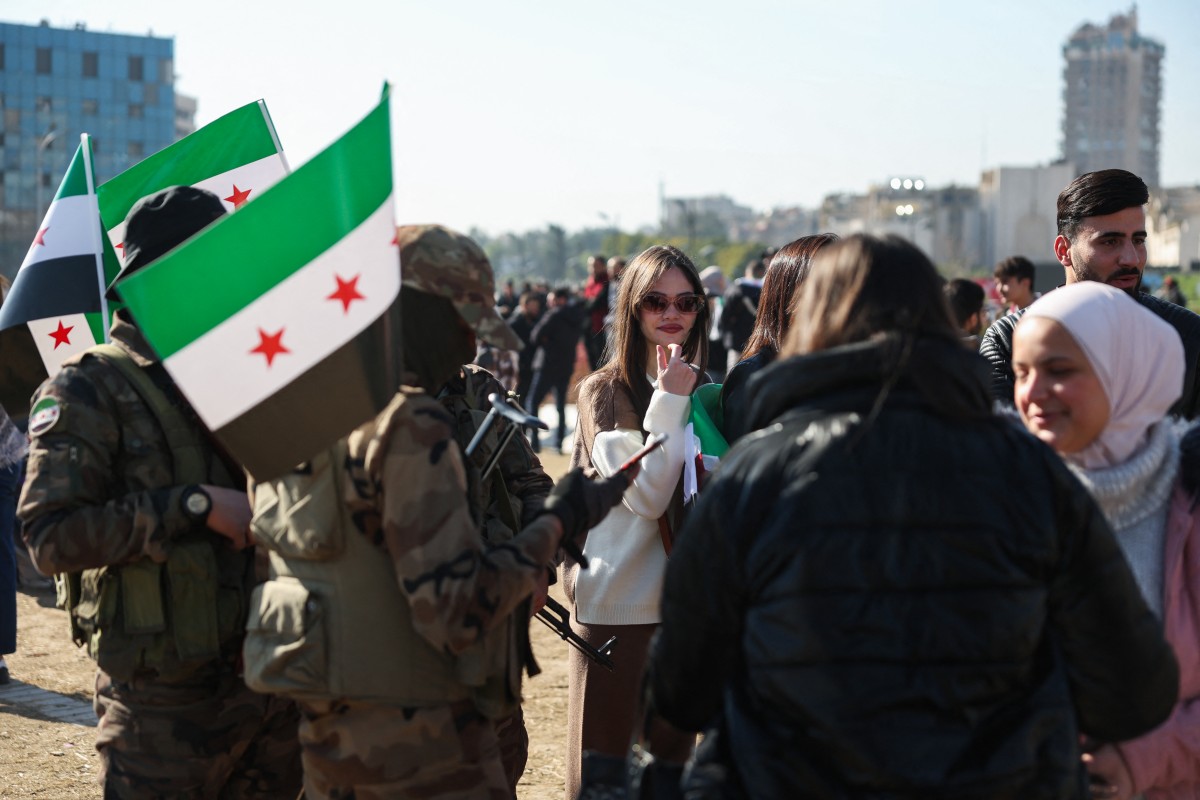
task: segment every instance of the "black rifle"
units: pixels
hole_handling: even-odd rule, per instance
[[[537,612],[536,617],[553,630],[563,639],[578,649],[591,660],[611,671],[615,671],[615,665],[609,656],[617,641],[617,636],[613,636],[599,648],[595,648],[570,628],[570,613],[567,609],[552,598],[547,597],[545,607]]]

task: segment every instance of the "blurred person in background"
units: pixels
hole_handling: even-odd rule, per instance
[[[605,257],[597,254],[589,258],[589,276],[582,290],[582,296],[586,305],[587,315],[584,330],[584,341],[590,369],[594,370],[601,364],[605,349],[605,319],[608,314],[609,304],[609,296],[608,291],[610,278]]]
[[[773,258],[762,285],[754,327],[738,362],[726,375],[721,392],[725,437],[731,444],[751,429],[746,427],[749,405],[746,388],[750,378],[760,370],[774,361],[791,325],[797,290],[807,275],[813,258],[820,249],[838,240],[835,234],[824,233],[799,238],[780,249]]]
[[[1028,306],[1041,295],[1034,292],[1035,268],[1030,260],[1022,256],[1012,256],[1001,261],[995,266],[993,274],[997,291],[1005,305],[1005,313],[1017,311]]]
[[[556,438],[551,441],[551,446],[560,450],[566,434],[566,405],[570,379],[575,367],[576,351],[585,317],[584,309],[572,300],[568,287],[558,287],[549,295],[547,311],[531,332],[531,342],[535,349],[532,365],[533,372],[528,409],[535,417],[543,401],[550,392],[554,392],[557,415]],[[531,433],[531,443],[535,452],[540,450],[539,432],[535,429]]]
[[[707,372],[710,380],[720,383],[726,374],[726,352],[720,331],[720,322],[726,288],[726,279],[719,266],[711,265],[700,272],[700,276],[709,308],[710,324],[709,337],[709,355]]]
[[[732,369],[741,359],[741,354],[753,330],[757,314],[757,309],[764,279],[770,260],[759,257],[751,261],[747,265],[743,276],[735,281],[725,294],[719,328],[721,333],[722,342],[726,349],[726,372]]]
[[[978,349],[981,328],[982,324],[985,293],[982,287],[974,281],[958,278],[950,281],[944,285],[945,295],[955,322],[961,332],[964,343],[973,350]]]
[[[532,332],[542,314],[542,303],[540,298],[531,291],[526,291],[521,294],[518,308],[509,316],[507,321],[510,327],[522,342],[522,348],[519,352],[518,363],[518,378],[516,393],[523,404],[529,402],[529,394],[533,378],[533,361],[536,348],[532,340]]]

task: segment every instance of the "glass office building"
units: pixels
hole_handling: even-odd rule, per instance
[[[15,274],[84,132],[93,137],[97,181],[103,182],[176,140],[176,95],[174,87],[173,39],[87,31],[81,24],[72,29],[55,29],[45,22],[36,26],[0,23],[0,113],[4,117],[0,138],[0,271],[11,278]]]

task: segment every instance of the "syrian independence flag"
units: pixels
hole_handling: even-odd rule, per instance
[[[92,165],[91,137],[84,133],[80,145],[28,251],[0,311],[0,404],[13,416],[26,414],[31,395],[46,378],[56,375],[64,360],[108,338],[108,310],[104,296],[105,288],[120,269],[114,251],[102,232]]]
[[[289,170],[264,101],[260,100],[229,113],[142,161],[99,187],[100,213],[113,246],[120,252],[123,244],[125,216],[139,199],[171,186],[189,185],[208,190],[222,199],[227,211],[236,210],[285,176]]]
[[[347,134],[236,214],[224,217],[158,261],[120,281],[119,290],[142,331],[201,418],[257,480],[269,480],[287,472],[383,409],[399,385],[389,344],[397,333],[400,279],[393,206],[388,98]]]

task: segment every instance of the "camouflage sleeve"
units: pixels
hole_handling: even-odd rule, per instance
[[[492,546],[483,544],[467,507],[465,470],[452,433],[452,419],[436,401],[414,396],[381,434],[377,463],[368,463],[368,470],[378,475],[382,494],[382,520],[386,545],[395,565],[400,588],[410,602],[414,627],[435,646],[457,654],[477,641],[481,634],[503,620],[532,591],[544,565],[550,559],[561,536],[561,526],[551,514],[540,517],[509,542]]]
[[[47,574],[120,564],[145,556],[161,562],[166,559],[168,542],[175,534],[190,530],[194,523],[183,514],[179,502],[184,487],[171,487],[126,493],[120,478],[118,456],[122,449],[153,448],[156,443],[135,438],[122,443],[118,417],[118,401],[79,366],[68,366],[40,389],[34,400],[34,412],[44,412],[39,423],[31,416],[31,441],[26,479],[19,502],[18,515],[24,525],[24,535],[38,570]],[[169,454],[161,469],[165,478],[171,471]],[[152,471],[152,459],[140,459],[145,468]],[[152,485],[157,475],[146,475],[145,485]]]

